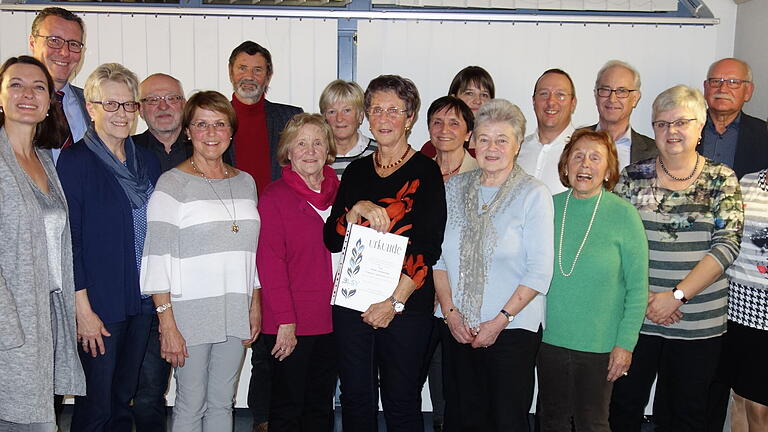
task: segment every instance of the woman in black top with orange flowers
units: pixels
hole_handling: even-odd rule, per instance
[[[353,432],[377,430],[378,383],[381,383],[382,401],[388,432],[423,431],[421,408],[421,370],[427,354],[434,300],[432,269],[440,255],[446,216],[444,188],[440,171],[435,162],[412,149],[406,140],[415,120],[420,104],[418,92],[412,81],[395,75],[383,75],[371,81],[365,93],[365,108],[371,131],[380,148],[373,154],[353,162],[346,170],[337,197],[325,226],[325,243],[332,252],[341,251],[348,224],[357,223],[384,232],[389,232],[406,236],[409,240],[399,283],[390,299],[372,305],[363,313],[341,307],[333,307],[334,330],[337,340],[343,424],[343,430]]]

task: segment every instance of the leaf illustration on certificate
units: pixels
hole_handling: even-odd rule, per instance
[[[353,286],[357,286],[358,282],[354,277],[360,272],[360,267],[363,257],[362,253],[365,248],[362,239],[358,239],[354,246],[350,252],[350,257],[348,261],[347,273],[344,282]],[[343,287],[341,291],[343,296],[346,298],[352,297],[357,291],[356,289]]]

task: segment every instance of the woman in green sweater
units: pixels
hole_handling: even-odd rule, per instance
[[[546,325],[537,363],[538,368],[541,432],[570,430],[571,417],[578,431],[609,432],[608,415],[613,382],[627,374],[644,315],[648,296],[648,247],[643,225],[638,213],[632,205],[610,192],[618,179],[618,160],[614,143],[606,132],[578,129],[564,149],[558,165],[561,183],[570,189],[554,196],[555,222],[555,254],[554,272],[547,299]]]

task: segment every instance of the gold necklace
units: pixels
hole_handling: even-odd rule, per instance
[[[387,165],[382,165],[380,161],[380,151],[381,150],[377,149],[374,154],[374,161],[377,168],[384,170],[392,168],[397,166],[402,163],[408,154],[411,148],[410,145],[407,145],[405,151],[401,157],[396,161]]]
[[[206,180],[214,194],[219,200],[221,204],[225,209],[227,213],[232,221],[231,230],[234,234],[239,232],[239,226],[236,219],[236,209],[231,188],[231,178],[227,169],[225,167],[224,174],[224,178],[226,178],[228,182],[230,197],[232,204],[234,216],[230,212],[228,208],[224,202],[218,194],[212,184],[211,180],[199,169],[191,158],[189,160],[192,167],[202,178]]]

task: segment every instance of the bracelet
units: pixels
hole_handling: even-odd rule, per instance
[[[171,303],[166,303],[156,307],[156,313],[158,314],[162,313],[168,309],[172,308],[172,307]]]

